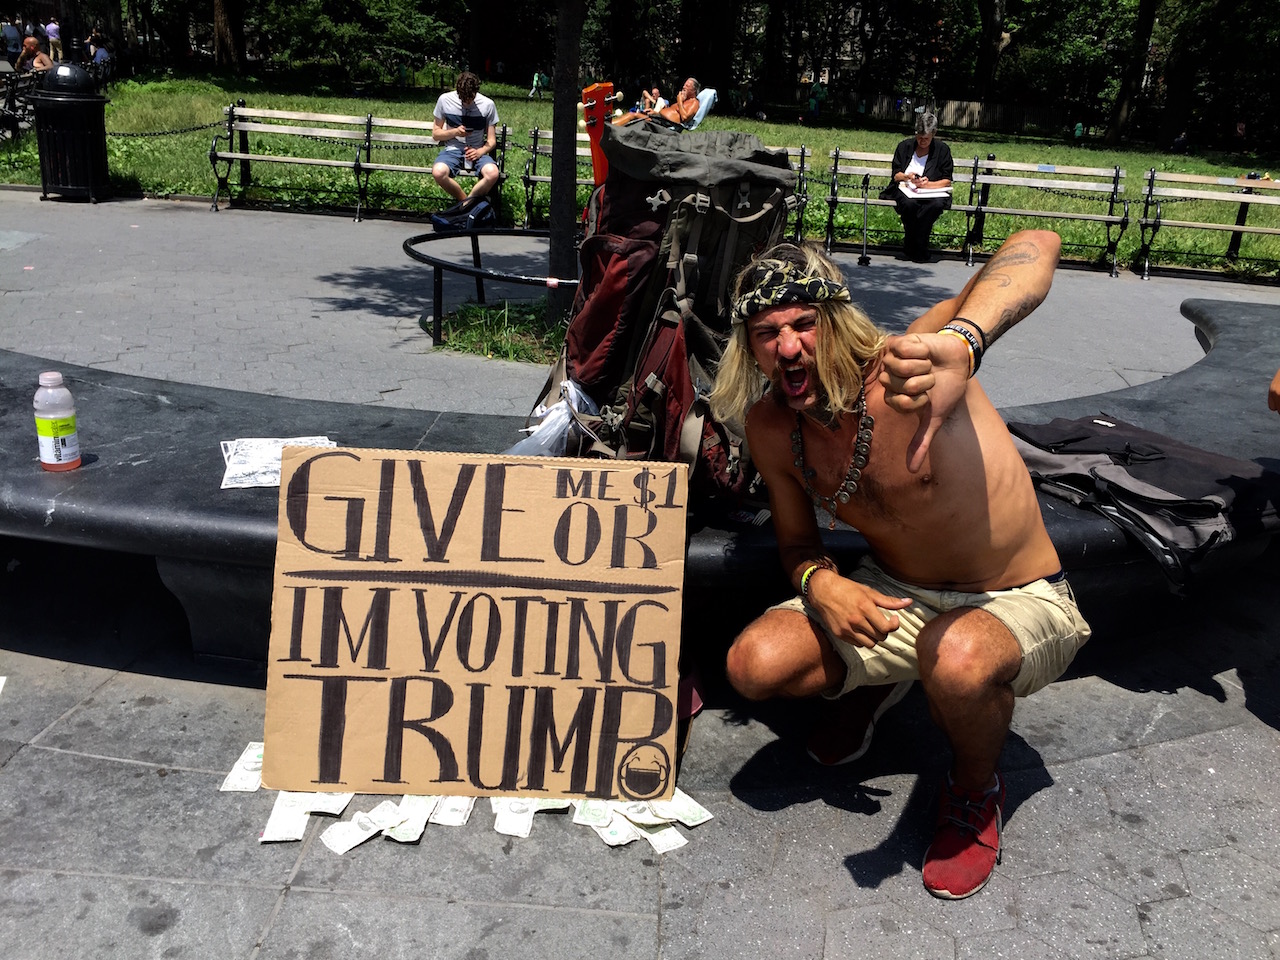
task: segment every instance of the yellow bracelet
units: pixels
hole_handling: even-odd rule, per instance
[[[944,328],[937,332],[943,335],[950,335],[958,338],[964,341],[969,355],[969,377],[972,378],[975,372],[975,353],[973,347],[968,338],[958,331],[951,329]]]

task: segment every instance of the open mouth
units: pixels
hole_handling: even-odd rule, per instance
[[[788,397],[796,398],[804,396],[808,392],[809,380],[809,369],[802,363],[798,363],[781,367],[778,378],[779,386]]]

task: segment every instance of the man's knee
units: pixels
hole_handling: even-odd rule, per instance
[[[451,173],[448,165],[444,163],[435,163],[432,168],[432,176],[438,184],[442,184],[451,178]]]
[[[980,695],[996,686],[1009,684],[1017,674],[1021,661],[1021,653],[1014,637],[997,618],[982,610],[968,608],[944,614],[933,620],[922,630],[916,644],[922,683],[931,695],[964,698]]]
[[[729,649],[726,661],[726,674],[734,689],[746,698],[753,700],[763,700],[777,695],[786,679],[787,665],[777,652],[769,633],[753,624],[741,633]]]

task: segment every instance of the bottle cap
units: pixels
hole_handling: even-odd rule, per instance
[[[55,371],[41,373],[39,376],[39,385],[42,387],[57,387],[63,385],[63,378],[62,373]]]

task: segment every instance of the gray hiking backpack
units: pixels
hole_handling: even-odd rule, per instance
[[[572,379],[598,407],[598,415],[579,415],[582,441],[570,454],[677,461],[691,464],[691,497],[738,497],[749,492],[758,476],[750,464],[739,424],[719,424],[710,415],[706,402],[730,328],[728,313],[731,280],[751,257],[781,240],[788,214],[795,206],[794,177],[785,152],[767,150],[753,135],[724,131],[676,134],[644,124],[604,128],[601,144],[610,166],[606,182],[594,191],[586,213],[586,233],[580,248],[581,279],[561,358],[551,373],[542,400],[555,401],[563,379]]]

